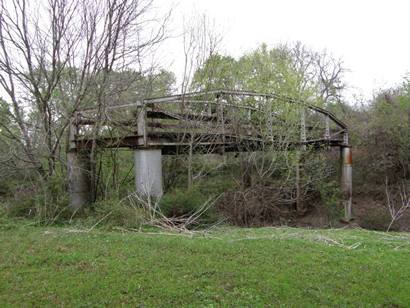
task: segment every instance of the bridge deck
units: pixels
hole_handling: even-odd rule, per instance
[[[309,146],[315,149],[332,146],[348,146],[346,125],[331,113],[319,107],[275,95],[241,91],[219,91],[190,93],[159,98],[147,99],[132,105],[112,106],[105,108],[103,113],[98,113],[96,108],[77,112],[72,122],[71,148],[89,148],[94,143],[101,147],[110,148],[161,148],[164,154],[182,153],[189,150],[195,153],[213,153],[274,150],[284,150],[304,146]],[[295,121],[295,113],[300,117]]]

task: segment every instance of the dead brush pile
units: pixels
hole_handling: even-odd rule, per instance
[[[296,217],[301,215],[296,212],[296,205],[295,192],[274,187],[256,186],[244,190],[227,192],[221,197],[215,205],[218,213],[225,218],[229,223],[240,226],[249,227],[273,225],[287,225]],[[313,191],[307,191],[301,201],[304,205],[305,213],[309,212],[312,205],[320,199],[317,192]]]

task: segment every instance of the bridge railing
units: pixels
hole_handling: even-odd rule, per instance
[[[106,140],[112,143],[114,139],[129,138],[134,137],[135,146],[148,146],[150,141],[156,136],[158,142],[166,143],[175,142],[184,143],[198,141],[193,139],[202,138],[208,142],[224,142],[234,135],[237,140],[244,138],[253,138],[266,141],[285,136],[293,142],[307,143],[312,142],[346,142],[347,127],[331,113],[325,109],[286,97],[276,95],[244,91],[234,91],[220,90],[215,91],[187,93],[158,98],[145,99],[134,104],[108,106],[98,109],[88,109],[77,112],[72,122],[75,130],[74,140],[90,140],[97,136],[101,140]]]

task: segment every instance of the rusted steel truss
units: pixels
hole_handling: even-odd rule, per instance
[[[100,147],[161,148],[164,154],[174,154],[195,143],[194,152],[201,153],[228,151],[240,151],[273,150],[281,144],[291,148],[310,146],[316,148],[335,146],[349,146],[347,142],[347,126],[332,113],[320,107],[301,101],[279,95],[246,91],[218,90],[219,91],[195,92],[156,98],[145,99],[134,104],[109,106],[104,109],[104,114],[97,120],[94,109],[86,109],[77,112],[71,122],[71,146],[77,148],[88,148],[93,140],[90,133],[99,120],[101,131],[96,141]],[[300,110],[301,122],[287,131],[283,129],[290,125],[286,118],[291,108]],[[292,129],[299,132],[293,136],[288,132]],[[285,134],[287,139],[283,141]]]
[[[87,169],[87,154],[93,145],[105,148],[130,148],[135,150],[135,158],[138,170],[136,174],[136,190],[157,197],[162,195],[161,155],[172,155],[182,153],[213,153],[267,151],[282,151],[297,149],[299,154],[306,149],[328,149],[332,147],[340,147],[342,164],[341,181],[345,204],[345,220],[352,219],[352,154],[349,142],[347,126],[332,113],[324,109],[306,102],[279,95],[246,91],[218,90],[219,91],[195,92],[156,98],[150,98],[127,105],[113,105],[98,109],[87,109],[76,112],[70,122],[69,155],[68,159],[70,200],[72,208],[76,209],[80,208],[89,202],[89,179]],[[297,167],[297,182],[300,177],[300,163]],[[299,202],[297,208],[302,208]]]

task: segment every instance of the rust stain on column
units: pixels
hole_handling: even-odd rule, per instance
[[[343,164],[348,165],[352,165],[352,152],[350,147],[347,147],[342,150],[346,152],[344,154],[343,157]]]
[[[345,146],[341,148],[341,159],[342,163],[341,178],[341,186],[344,197],[345,211],[345,220],[349,222],[352,218],[352,152],[350,146]]]

